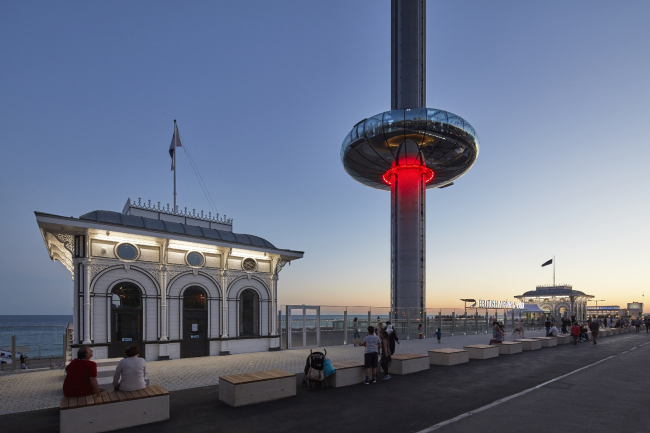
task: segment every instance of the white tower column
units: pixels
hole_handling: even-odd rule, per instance
[[[272,300],[271,305],[272,313],[271,311],[272,322],[271,331],[271,335],[278,335],[277,324],[277,287],[278,275],[272,275],[270,279],[271,295]]]
[[[224,270],[221,273],[221,281],[223,302],[222,303],[222,333],[221,338],[228,338],[229,331],[228,328],[228,278],[228,272]]]
[[[166,265],[162,265],[160,269],[160,276],[159,280],[161,297],[160,310],[160,324],[161,328],[160,337],[160,341],[168,341],[167,298],[168,294],[167,285],[167,269]]]

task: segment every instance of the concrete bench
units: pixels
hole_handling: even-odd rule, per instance
[[[429,369],[429,355],[414,354],[410,354],[400,354],[392,355],[389,367],[389,374],[403,375],[425,370]]]
[[[542,346],[540,345],[542,344],[540,340],[530,339],[516,339],[513,341],[522,343],[522,347],[523,351],[540,350]]]
[[[523,351],[523,347],[522,343],[516,342],[504,342],[496,345],[499,349],[499,355],[505,354],[506,355],[521,353]]]
[[[557,343],[558,345],[569,344],[571,343],[571,338],[570,334],[560,334],[555,338],[557,339]]]
[[[151,385],[142,390],[134,391],[109,391],[106,396],[62,397],[60,403],[60,433],[94,433],[111,431],[165,420],[169,419],[169,393],[162,387],[158,385]]]
[[[365,377],[364,362],[350,361],[348,362],[338,362],[333,364],[336,373],[326,378],[328,386],[335,388],[340,387],[359,384],[364,381]]]
[[[470,345],[462,347],[469,352],[469,359],[487,359],[497,357],[499,356],[499,344],[493,345],[477,344],[479,345]]]
[[[222,376],[219,377],[219,400],[231,406],[236,407],[262,402],[275,400],[296,395],[296,375],[280,370],[271,370],[260,372]]]
[[[431,365],[439,365],[448,366],[460,364],[469,362],[469,351],[460,349],[443,348],[445,349],[429,350],[428,353],[429,357],[429,361]]]
[[[541,341],[541,347],[544,348],[554,347],[557,346],[557,338],[555,337],[533,337],[532,339]]]

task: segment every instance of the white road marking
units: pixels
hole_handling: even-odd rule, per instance
[[[512,395],[502,398],[482,407],[465,413],[448,420],[439,423],[418,432],[416,433],[428,433],[439,429],[443,427],[461,420],[468,417],[499,405],[513,399],[541,388],[549,384],[567,377],[581,371],[594,366],[623,354],[627,353],[637,348],[635,347],[614,355],[613,355],[596,362],[580,368],[568,373],[533,387]],[[650,342],[647,342],[638,346],[640,347],[650,343]]]

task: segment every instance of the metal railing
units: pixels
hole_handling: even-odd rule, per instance
[[[298,318],[292,314],[291,324],[286,323],[285,305],[278,311],[278,327],[282,340],[282,348],[288,348],[287,341],[291,337],[292,347],[303,347],[303,338],[305,347],[315,346],[316,336],[320,330],[320,346],[354,344],[354,318],[357,318],[357,328],[360,334],[365,336],[369,325],[376,327],[380,321],[385,327],[387,321],[391,321],[399,339],[409,339],[432,336],[439,328],[443,336],[492,333],[494,320],[503,324],[506,330],[512,330],[521,323],[526,331],[543,328],[546,318],[544,314],[521,313],[517,310],[462,308],[431,308],[421,311],[411,309],[393,310],[389,307],[353,306],[320,306],[319,322],[315,314],[306,313],[303,321],[302,311]]]
[[[23,326],[6,326],[0,327],[0,370],[4,371],[8,369],[14,370],[22,368],[54,366],[56,364],[61,364],[65,363],[69,345],[69,337],[65,326],[59,325],[27,325]]]

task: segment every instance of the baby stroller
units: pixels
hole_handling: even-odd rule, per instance
[[[303,376],[302,386],[311,389],[319,385],[324,389],[328,387],[325,381],[325,377],[324,366],[326,358],[326,351],[324,348],[324,353],[311,351],[307,358]]]
[[[589,338],[588,329],[586,326],[582,325],[580,329],[581,333],[580,335],[581,341],[585,342],[589,342],[590,341]]]

